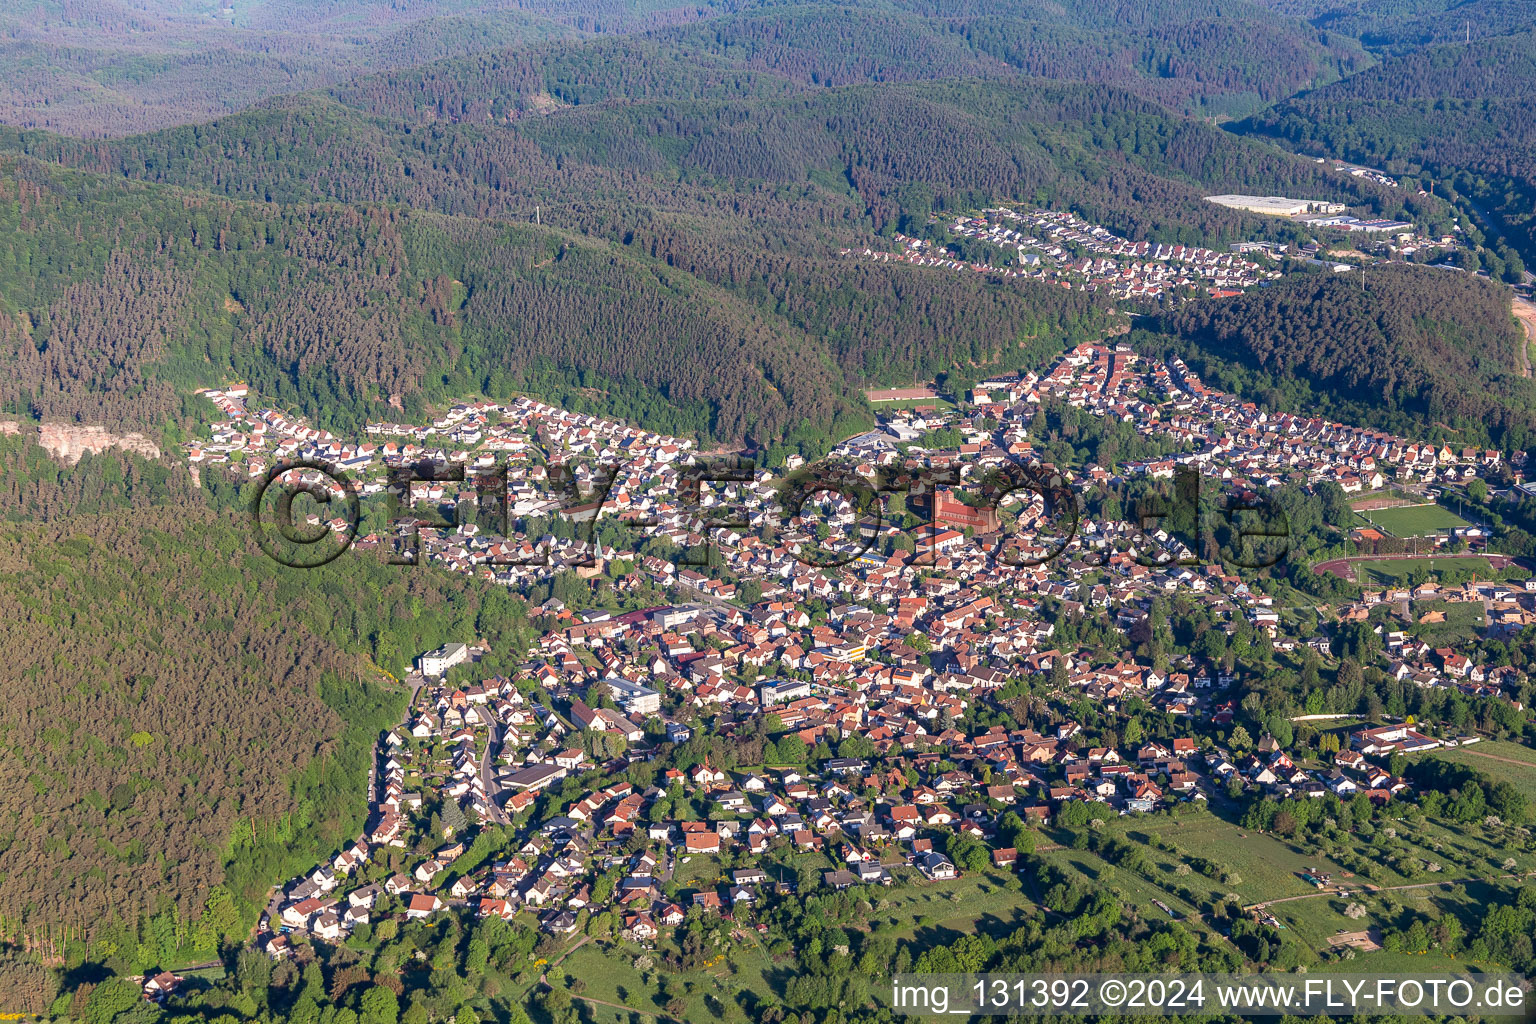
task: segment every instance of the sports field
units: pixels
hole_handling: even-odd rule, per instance
[[[1355,578],[1364,586],[1382,586],[1401,585],[1408,581],[1415,568],[1427,569],[1432,578],[1438,578],[1438,573],[1453,569],[1463,570],[1476,580],[1524,579],[1527,574],[1513,565],[1497,569],[1485,557],[1471,556],[1452,556],[1414,559],[1409,558],[1366,560],[1354,562]]]
[[[1362,493],[1356,496],[1349,503],[1355,511],[1364,511],[1410,505],[1419,505],[1424,503],[1422,497],[1395,490]]]
[[[941,412],[950,411],[956,408],[955,403],[945,397],[933,397],[935,398],[882,401],[873,407],[880,413],[927,408],[931,408]]]
[[[1401,506],[1358,512],[1356,513],[1372,525],[1394,536],[1402,538],[1428,535],[1470,525],[1467,521],[1454,513],[1436,504],[1422,504]]]

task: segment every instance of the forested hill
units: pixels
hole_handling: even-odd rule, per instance
[[[0,179],[7,229],[0,247],[7,345],[0,351],[7,407],[13,411],[119,425],[159,425],[188,418],[191,388],[224,374],[248,377],[261,394],[333,424],[355,428],[397,394],[419,410],[422,399],[460,396],[483,387],[533,383],[540,369],[559,367],[649,390],[651,406],[624,412],[706,436],[777,436],[804,419],[829,428],[853,409],[834,365],[799,332],[755,316],[741,301],[654,261],[546,230],[368,208],[246,204],[13,163]]]
[[[863,0],[844,4],[766,4],[729,16],[648,33],[643,39],[539,46],[524,52],[493,53],[381,74],[339,89],[337,93],[374,111],[403,116],[498,118],[526,111],[528,94],[541,94],[548,103],[589,103],[618,94],[615,71],[624,76],[623,95],[634,100],[655,66],[627,61],[653,47],[692,54],[702,67],[679,82],[692,98],[707,95],[707,89],[749,88],[757,82],[717,75],[720,67],[770,72],[809,87],[979,76],[1002,80],[1026,76],[1065,81],[1114,84],[1177,110],[1213,114],[1246,113],[1303,89],[1337,79],[1372,63],[1354,40],[1325,33],[1242,0],[1145,0],[1141,2],[1006,2],[990,0],[937,4],[924,0]],[[652,88],[667,88],[665,81],[651,79]]]
[[[1378,427],[1423,440],[1520,449],[1536,445],[1536,381],[1523,377],[1520,350],[1525,338],[1510,316],[1510,295],[1505,287],[1460,271],[1399,265],[1368,270],[1364,288],[1359,273],[1302,275],[1225,302],[1203,301],[1160,316],[1151,332],[1136,332],[1133,343],[1150,351],[1181,355],[1212,384],[1261,402],[1271,410],[1322,415]]]
[[[1333,155],[1432,179],[1446,178],[1497,216],[1529,261],[1536,257],[1536,29],[1511,35],[1437,47],[1392,60],[1333,85],[1294,97],[1248,120],[1243,129],[1280,138],[1308,151]],[[1536,23],[1536,9],[1528,5],[1529,25]]]
[[[1529,0],[1256,0],[1279,13],[1306,19],[1316,27],[1356,38],[1371,50],[1399,55],[1428,46],[1508,34],[1529,26],[1533,16]]]
[[[899,266],[859,266],[834,254],[898,230],[923,231],[928,219],[1007,200],[1073,210],[1132,238],[1215,245],[1283,230],[1281,223],[1204,203],[1213,190],[1300,194],[1387,216],[1422,213],[1419,199],[1178,115],[1126,88],[1021,77],[1022,63],[980,23],[912,1],[850,8],[768,6],[639,37],[556,43],[485,59],[448,60],[321,94],[287,97],[214,122],[107,141],[1,129],[0,231],[0,412],[153,429],[170,441],[204,413],[188,393],[232,376],[246,377],[259,393],[334,429],[479,393],[527,392],[707,440],[816,449],[871,422],[861,387],[1028,368],[1109,325],[1103,303],[1081,293]],[[1101,22],[1127,38],[1177,27],[1202,39],[1206,23],[1290,24],[1243,3],[1160,3],[1149,7],[1077,4],[1028,6],[1029,16],[1077,33]],[[1008,19],[1008,4],[977,2],[974,19]],[[983,77],[916,80],[952,72]]]
[[[1403,196],[1196,122],[1116,88],[1028,80],[912,82],[810,89],[773,72],[744,70],[710,99],[710,65],[652,40],[588,43],[600,61],[550,55],[545,71],[598,98],[495,124],[402,123],[316,96],[290,98],[215,122],[120,140],[78,141],[38,132],[0,132],[0,147],[31,155],[0,166],[0,188],[17,201],[0,209],[1,411],[173,431],[197,417],[187,393],[232,375],[328,426],[353,428],[397,398],[409,412],[469,394],[526,391],[704,439],[816,448],[869,422],[859,387],[1027,367],[1107,326],[1102,305],[1078,293],[901,267],[857,266],[834,253],[897,229],[921,230],[929,215],[1012,199],[1074,209],[1132,237],[1206,244],[1276,229],[1273,223],[1203,202],[1206,192],[1253,188],[1335,198],[1386,215],[1403,209]]]
[[[691,3],[662,0],[407,0],[256,0],[211,4],[150,0],[71,2],[40,1],[0,3],[0,121],[87,136],[116,135],[202,120],[239,110],[268,97],[325,86],[371,70],[404,66],[434,59],[587,34],[634,32],[709,16],[737,7],[736,0]]]
[[[39,496],[47,522],[10,523],[0,535],[0,680],[9,710],[0,732],[0,840],[8,868],[0,876],[0,917],[12,937],[97,936],[122,952],[121,965],[214,957],[221,937],[244,937],[272,882],[307,867],[359,832],[367,810],[362,780],[373,741],[403,713],[404,697],[368,659],[400,676],[410,655],[451,638],[485,638],[512,657],[528,641],[522,605],[500,588],[438,570],[403,572],[356,554],[309,573],[283,569],[253,549],[243,511],[213,508],[209,493],[177,485],[159,493],[91,495],[91,514],[58,507],[85,484],[157,472],[132,455],[104,454],[67,471],[50,462],[23,437],[0,437],[0,517],[37,514]]]
[[[660,212],[706,215],[731,230],[774,238],[813,227],[887,230],[903,212],[1009,198],[1075,204],[1127,235],[1181,241],[1215,240],[1273,223],[1201,202],[1210,189],[1293,190],[1386,212],[1401,208],[1404,198],[1394,190],[1338,175],[1267,145],[1172,115],[1164,108],[1115,88],[1029,80],[913,82],[784,93],[781,80],[765,73],[736,83],[752,94],[693,100],[686,54],[626,43],[615,51],[598,50],[575,88],[591,89],[599,100],[498,124],[402,124],[315,98],[293,98],[213,123],[110,142],[81,142],[44,134],[0,132],[0,146],[102,173],[195,187],[238,198],[278,201],[398,202],[455,214],[531,219],[536,204],[562,227],[613,237]],[[536,95],[517,91],[506,103],[533,101]],[[495,94],[475,87],[459,95]]]
[[[621,36],[643,33],[740,68],[772,69],[810,86],[984,74],[1117,83],[1184,112],[1240,116],[1300,89],[1328,82],[1370,63],[1357,41],[1273,12],[1250,0],[852,0],[833,3],[772,0],[641,0],[414,0],[385,4],[356,0],[243,0],[237,7],[166,4],[12,4],[0,11],[0,121],[85,136],[120,135],[220,116],[271,97],[334,84],[371,71],[400,69],[444,57],[490,53],[489,66],[518,63],[517,50],[598,34]],[[380,80],[410,98],[412,74]],[[580,60],[580,47],[559,50]]]
[[[657,259],[645,246],[589,239],[561,230],[377,207],[243,202],[48,167],[22,158],[0,165],[0,327],[0,402],[8,413],[169,430],[208,413],[190,391],[233,375],[247,378],[263,397],[341,429],[357,429],[367,416],[399,415],[385,403],[398,395],[409,414],[480,391],[501,397],[528,391],[704,439],[784,441],[815,447],[869,422],[852,381],[912,381],[960,367],[1039,365],[1067,338],[1085,338],[1108,327],[1102,306],[1086,295],[961,275],[855,264],[822,247],[794,257],[745,248],[712,269],[720,284]]]

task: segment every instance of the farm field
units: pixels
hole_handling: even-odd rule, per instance
[[[1484,741],[1470,746],[1436,751],[1429,756],[1475,768],[1497,781],[1507,781],[1536,801],[1536,750],[1512,742]]]
[[[1374,526],[1397,537],[1409,537],[1422,536],[1470,525],[1467,521],[1454,513],[1436,504],[1406,505],[1356,512],[1359,516]]]

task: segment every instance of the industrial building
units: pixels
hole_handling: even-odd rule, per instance
[[[419,667],[422,675],[432,677],[443,677],[449,669],[468,660],[470,651],[465,643],[449,643],[438,649],[419,656]]]
[[[1229,208],[1267,215],[1280,216],[1295,216],[1306,213],[1339,213],[1346,209],[1346,205],[1314,200],[1301,200],[1275,196],[1266,197],[1237,194],[1227,194],[1206,197],[1206,201]]]

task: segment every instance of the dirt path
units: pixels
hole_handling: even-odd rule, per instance
[[[1376,886],[1369,883],[1361,883],[1355,887],[1367,894],[1407,890],[1503,879],[1520,879],[1527,875],[1506,873],[1488,877],[1441,879],[1432,881],[1392,886]],[[1264,909],[1278,904],[1321,897],[1338,896],[1337,890],[1325,889],[1310,893],[1288,897],[1282,897],[1247,906],[1244,910]]]
[[[559,966],[567,958],[577,950],[587,943],[590,939],[590,935],[584,935],[558,958],[554,961],[546,966],[544,971],[540,976],[538,980],[540,984],[547,984],[547,975],[549,970]]]
[[[662,1020],[671,1021],[677,1021],[677,1024],[685,1024],[677,1018],[663,1012],[643,1009],[605,1001],[574,993],[569,993],[572,999],[625,1011],[628,1013],[646,1015]]]
[[[1520,348],[1520,359],[1523,377],[1530,378],[1532,374],[1529,352],[1530,347],[1536,344],[1536,304],[1516,296],[1512,301],[1512,313],[1520,322],[1526,332],[1527,344]]]
[[[1521,761],[1467,748],[1461,748],[1470,756],[1478,757],[1527,768],[1531,767],[1531,762]]]
[[[647,1015],[660,1020],[675,1021],[679,1024],[685,1023],[664,1012],[644,1009],[606,1001],[568,991],[571,999],[607,1007],[633,1014]],[[541,986],[550,987],[547,978],[549,970],[559,966],[563,961],[589,941],[590,936],[584,935],[555,961],[546,966],[535,987]]]

